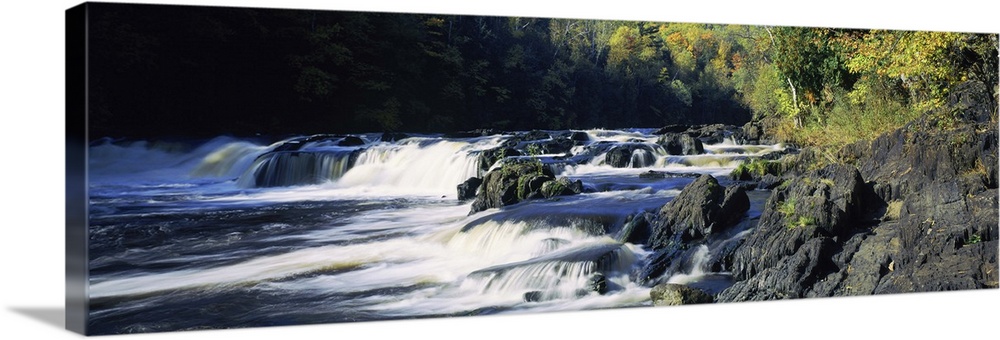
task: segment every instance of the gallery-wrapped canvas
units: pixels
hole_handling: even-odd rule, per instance
[[[998,288],[997,34],[516,17],[96,3],[86,3],[66,11],[67,328],[94,335],[588,310]]]

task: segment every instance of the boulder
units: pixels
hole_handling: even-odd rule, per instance
[[[725,229],[734,225],[742,219],[749,208],[749,199],[742,188],[734,186],[728,188],[721,186],[715,178],[710,175],[702,175],[689,184],[674,198],[660,209],[657,220],[654,224],[650,245],[653,250],[664,248],[675,235],[679,235],[681,241],[686,242],[702,239],[711,234]]]
[[[390,132],[385,132],[381,135],[380,140],[384,142],[395,142],[404,139],[408,138],[410,137],[406,134],[402,133]]]
[[[458,200],[462,201],[470,199],[475,198],[477,190],[481,184],[482,184],[483,180],[477,177],[472,177],[457,186],[457,194]]]
[[[685,263],[689,263],[697,247],[709,243],[714,235],[726,231],[739,224],[750,207],[749,198],[743,188],[738,186],[722,187],[712,175],[702,175],[689,184],[672,200],[663,206],[651,221],[650,234],[647,245],[654,252],[645,266],[640,270],[639,279],[640,284],[655,284],[666,274],[680,271]]]
[[[634,215],[628,217],[621,230],[618,231],[615,236],[615,240],[623,243],[642,244],[646,244],[651,234],[651,226],[650,221],[654,218],[653,214],[647,212]]]
[[[643,167],[651,165],[655,162],[655,157],[650,146],[638,143],[625,143],[613,147],[605,154],[605,163],[615,168],[638,167]]]
[[[690,125],[680,124],[671,124],[673,125],[668,125],[661,128],[652,133],[655,135],[659,135],[679,133],[684,132],[692,127]]]
[[[660,284],[650,289],[650,297],[654,306],[671,306],[697,304],[713,303],[713,297],[707,293],[697,289],[678,284]]]
[[[703,143],[698,139],[686,134],[677,133],[663,134],[657,141],[657,144],[661,145],[670,155],[695,155],[704,153]]]
[[[540,192],[543,197],[548,198],[559,196],[573,195],[583,192],[583,186],[582,181],[578,180],[576,181],[572,181],[565,177],[561,177],[555,180],[551,180],[543,183],[540,189]]]
[[[532,142],[528,145],[534,145],[541,153],[548,154],[569,153],[575,145],[575,142],[565,137],[560,137],[558,138],[554,138],[547,140],[543,140]]]
[[[576,145],[579,145],[584,144],[590,140],[589,136],[586,132],[580,131],[573,131],[570,135],[569,139],[573,141]]]
[[[845,239],[854,233],[867,206],[863,199],[868,196],[865,192],[867,188],[856,169],[846,165],[830,165],[807,176],[793,178],[785,185],[776,189],[766,204],[758,225],[734,254],[733,274],[739,280],[744,280],[770,267],[774,266],[785,257],[795,254],[800,246],[815,237],[839,237]]]
[[[709,144],[715,144],[722,143],[728,135],[732,133],[732,131],[736,130],[736,127],[722,124],[712,124],[708,125],[695,126],[688,129],[684,133],[692,137],[699,139],[701,142]]]
[[[803,150],[784,183],[774,189],[757,225],[733,254],[733,275],[739,281],[716,296],[719,301],[736,301],[994,288],[998,288],[998,219],[997,158],[998,131],[990,112],[996,108],[988,88],[974,82],[960,84],[949,93],[948,106],[928,113],[900,129],[844,147],[837,156],[842,160],[859,166],[832,165],[816,171],[806,170],[818,159],[812,150]]]
[[[498,208],[514,204],[531,199],[577,194],[583,191],[582,181],[571,181],[566,178],[555,179],[551,169],[539,162],[524,160],[525,161],[509,162],[487,173],[484,177],[472,206],[471,214],[492,208]]]
[[[482,172],[489,170],[497,161],[507,157],[514,157],[523,155],[518,150],[508,147],[501,146],[491,149],[481,151],[479,155],[479,165]]]
[[[358,137],[354,136],[345,136],[336,144],[339,146],[360,146],[366,144],[366,142],[362,139]]]
[[[764,269],[759,273],[746,280],[738,282],[720,293],[718,297],[718,302],[743,301],[753,301],[800,298],[815,296],[828,296],[828,293],[818,294],[813,294],[812,290],[826,277],[839,269],[832,263],[832,257],[836,249],[834,241],[828,237],[819,237],[810,239],[797,248],[795,252],[780,259],[774,266]]]
[[[552,137],[547,133],[543,131],[533,130],[528,132],[518,135],[519,138],[524,141],[530,141],[550,139]]]

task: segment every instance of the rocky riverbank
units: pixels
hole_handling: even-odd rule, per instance
[[[655,288],[654,304],[724,302],[998,288],[998,137],[995,100],[984,83],[968,82],[954,90],[943,108],[931,112],[893,132],[848,146],[834,154],[808,149],[787,148],[748,159],[726,179],[701,174],[661,208],[629,216],[613,236],[617,241],[643,245],[652,252],[634,277],[637,283]],[[573,154],[570,150],[586,141],[586,136],[536,136],[529,132],[497,148],[482,152],[481,179],[473,178],[459,186],[459,197],[474,200],[471,213],[512,205],[526,200],[578,194],[589,190],[581,182],[557,177],[552,169],[560,164],[581,164],[603,155],[603,163],[618,168],[645,166],[651,148],[661,148],[671,155],[704,154],[704,144],[726,140],[754,144],[777,141],[767,122],[752,122],[740,128],[721,125],[689,126],[666,126],[653,134],[660,136],[655,143],[593,143]],[[690,272],[694,266],[731,274],[728,284],[707,289],[694,283],[682,289],[668,279],[674,274]],[[750,217],[749,191],[770,196]],[[541,153],[561,153],[551,157],[529,157]],[[530,156],[508,158],[497,166],[489,166],[506,156]],[[690,289],[701,290],[708,298]]]
[[[809,150],[782,160],[782,177],[767,179],[776,184],[758,222],[731,252],[719,257],[732,272],[735,284],[714,295],[715,302],[722,302],[998,288],[998,228],[997,149],[998,139],[995,102],[984,83],[968,82],[953,91],[944,110],[932,112],[894,132],[846,147],[836,157],[838,161],[815,169],[819,156]],[[750,187],[764,178],[750,176]],[[769,138],[755,131],[754,138]]]

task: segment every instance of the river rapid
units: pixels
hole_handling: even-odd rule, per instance
[[[451,138],[435,135],[410,135],[395,141],[382,141],[380,133],[345,136],[302,136],[272,143],[223,137],[197,143],[97,141],[88,148],[90,333],[109,334],[512,313],[524,313],[650,306],[649,287],[636,278],[650,253],[644,246],[623,241],[619,234],[633,215],[657,211],[694,178],[683,174],[710,174],[728,185],[727,175],[743,160],[783,149],[781,145],[738,145],[730,139],[704,146],[704,154],[669,156],[650,129],[546,131],[549,138],[574,135],[571,149],[525,156],[540,160],[558,176],[583,182],[583,194],[527,201],[470,214],[471,200],[458,200],[456,186],[471,177],[482,177],[494,164],[482,164],[482,153],[503,145],[526,144],[513,133]],[[702,263],[714,250],[711,245],[694,248],[683,270],[666,273],[655,282],[679,282],[716,292],[731,283],[727,272],[714,272]],[[640,144],[624,168],[608,165],[606,153],[617,145]],[[751,207],[746,219],[758,216],[767,192],[750,191]],[[745,227],[725,236],[718,244],[737,240],[747,232]],[[661,178],[639,176],[652,170],[670,174]],[[605,289],[591,289],[598,279]]]

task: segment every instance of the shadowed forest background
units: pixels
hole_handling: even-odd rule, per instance
[[[201,137],[228,134],[238,136],[387,131],[442,132],[485,128],[507,130],[654,127],[671,124],[740,123],[769,118],[783,140],[810,145],[842,145],[892,129],[941,104],[951,86],[971,78],[997,84],[997,35],[983,34],[530,18],[198,7],[122,6],[95,4],[90,44],[90,125],[92,137]]]

